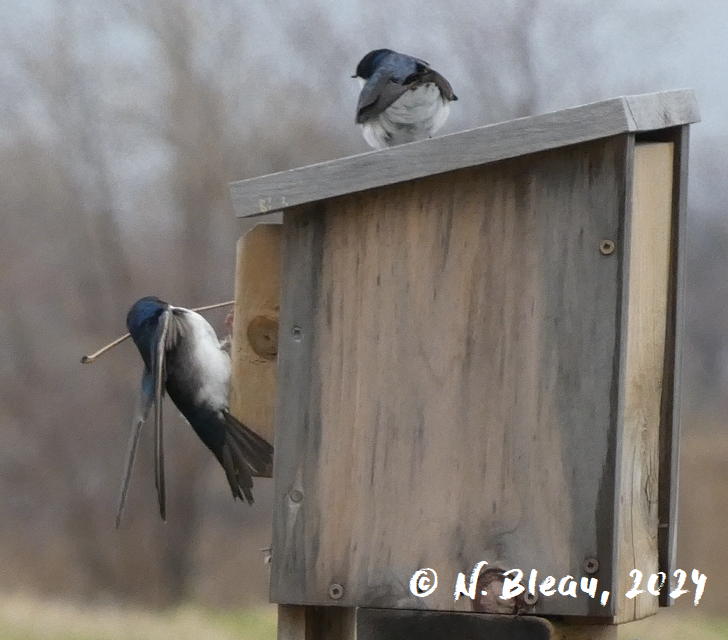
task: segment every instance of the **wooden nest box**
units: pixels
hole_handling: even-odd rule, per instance
[[[239,217],[283,211],[283,225],[256,227],[243,242],[236,317],[236,363],[233,393],[244,421],[246,407],[275,397],[275,506],[270,598],[297,615],[327,607],[443,612],[515,613],[583,618],[610,624],[646,617],[668,603],[675,557],[679,374],[689,124],[699,120],[693,92],[677,91],[613,99],[234,183],[231,194]],[[574,578],[577,596],[538,593],[506,602],[480,593],[507,569],[521,569],[525,587],[535,569],[537,587],[548,576]],[[279,320],[277,355],[254,355],[244,343],[254,321],[270,328]],[[413,574],[424,567],[437,572],[438,588],[425,598],[410,589]],[[248,308],[266,297],[245,294],[261,273],[273,279],[266,314]],[[474,567],[483,560],[476,593],[453,598],[460,572],[467,588]],[[647,576],[663,571],[669,577],[658,597],[646,591]],[[272,401],[253,427],[270,437],[273,428]],[[644,593],[627,598],[634,581],[633,568],[642,572]],[[595,598],[580,589],[581,577],[598,579]],[[267,267],[254,257],[263,246]]]

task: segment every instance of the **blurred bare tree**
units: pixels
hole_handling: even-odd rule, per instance
[[[424,9],[416,2],[293,3],[287,0],[155,3],[148,0],[96,3],[85,0],[52,0],[31,13],[0,21],[0,101],[0,422],[4,445],[0,450],[0,588],[24,587],[89,597],[123,597],[160,605],[193,597],[230,605],[265,594],[265,570],[256,549],[265,545],[270,514],[270,484],[258,482],[255,508],[233,504],[216,465],[181,419],[170,420],[169,523],[159,524],[154,498],[149,446],[139,460],[122,531],[112,529],[123,454],[142,364],[129,344],[92,366],[80,367],[78,359],[124,330],[124,314],[135,299],[150,292],[187,307],[228,299],[232,293],[235,243],[245,229],[235,218],[229,202],[228,181],[367,150],[352,120],[358,85],[349,78],[359,58],[369,49],[387,45],[428,59],[451,80],[460,98],[447,129],[451,131],[605,97],[609,89],[597,77],[610,61],[595,35],[614,28],[614,5],[526,0],[511,3],[458,1]],[[696,311],[692,318],[695,371],[714,372],[719,365],[713,350],[725,325]],[[725,248],[714,238],[692,273],[701,282],[692,295],[707,296],[719,271],[725,273]],[[653,89],[661,70],[656,66],[624,80],[621,92]],[[645,35],[622,1],[624,32],[636,40]],[[220,328],[224,313],[212,317]]]

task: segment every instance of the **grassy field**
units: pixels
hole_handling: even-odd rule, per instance
[[[106,606],[85,606],[59,601],[51,601],[19,596],[0,597],[0,640],[254,640],[276,640],[276,615],[274,606],[236,612],[216,612],[191,605],[161,612]],[[619,640],[728,640],[728,620],[702,617],[692,610],[680,611],[661,611],[658,616],[643,621],[620,626]]]
[[[276,640],[276,611],[274,606],[251,610],[222,613],[191,606],[186,606],[161,612],[110,606],[84,606],[66,602],[44,600],[20,596],[0,597],[0,640],[225,640]]]
[[[713,618],[699,615],[699,609],[676,609],[662,610],[655,616],[636,622],[620,626],[619,633],[620,640],[728,640],[728,618]]]

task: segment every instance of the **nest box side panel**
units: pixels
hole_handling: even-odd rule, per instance
[[[581,578],[586,558],[598,558],[599,590],[614,590],[615,458],[620,360],[622,238],[629,136],[617,137],[345,196],[285,212],[281,324],[276,419],[276,480],[271,598],[278,603],[421,609],[490,611],[497,604],[482,598],[452,598],[457,577],[485,559],[492,568],[538,571],[538,583],[548,576]],[[578,596],[540,596],[533,608],[516,602],[519,612],[612,617],[614,598],[605,606],[582,592]],[[410,576],[424,566],[437,570],[439,588],[425,599],[410,592]],[[603,253],[604,240],[615,242],[616,251]]]
[[[656,613],[659,599],[645,589],[649,576],[660,571],[658,563],[658,532],[660,444],[660,427],[662,407],[663,373],[665,364],[668,300],[671,260],[674,146],[672,142],[642,142],[635,145],[634,150],[630,205],[627,217],[628,241],[624,244],[628,256],[626,298],[622,422],[619,462],[619,484],[617,600],[617,622],[627,622]],[[675,346],[670,344],[667,351],[672,351]],[[633,584],[641,593],[632,591]]]
[[[668,293],[666,335],[665,367],[663,380],[660,428],[659,499],[659,519],[658,544],[659,568],[667,574],[669,588],[661,589],[659,601],[661,607],[673,604],[668,594],[676,585],[677,579],[674,575],[676,567],[677,509],[679,471],[680,401],[682,338],[684,331],[684,313],[685,303],[684,290],[689,143],[689,125],[669,129],[661,140],[672,142],[674,147],[670,260],[670,277]]]

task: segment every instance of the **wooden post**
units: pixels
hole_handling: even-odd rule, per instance
[[[358,640],[356,630],[356,613],[354,609],[335,607],[318,607],[287,605],[279,605],[278,610],[278,640]]]

